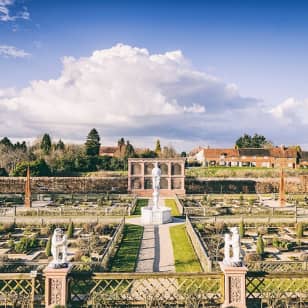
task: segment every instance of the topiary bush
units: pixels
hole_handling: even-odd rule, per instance
[[[263,257],[264,253],[264,243],[262,235],[259,235],[257,241],[256,249],[256,253],[262,257]]]

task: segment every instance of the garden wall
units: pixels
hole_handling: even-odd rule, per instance
[[[33,193],[96,193],[110,192],[117,193],[127,193],[127,177],[57,177],[31,177],[31,189]],[[23,193],[25,188],[25,178],[21,177],[0,177],[0,193]]]
[[[45,193],[49,192],[58,193],[99,193],[104,192],[127,193],[128,185],[127,177],[33,177],[31,180],[31,188],[33,193]],[[212,179],[196,178],[186,177],[185,184],[186,193],[190,194],[195,193],[201,194],[206,193],[269,193],[278,192],[279,188],[279,179]],[[0,193],[23,193],[25,185],[25,178],[21,177],[0,177]],[[308,185],[304,185],[302,181],[298,178],[288,178],[286,182],[286,191],[291,193],[294,192],[304,192],[308,189]]]
[[[193,178],[188,178],[187,176],[185,184],[186,193],[191,194],[198,193],[196,194],[211,193],[273,193],[279,191],[279,178],[271,179],[215,179]],[[299,178],[290,178],[286,180],[286,191],[290,193],[294,193],[305,192],[304,186]]]

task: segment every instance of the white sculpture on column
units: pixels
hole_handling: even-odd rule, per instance
[[[154,167],[152,170],[152,177],[153,195],[152,193],[153,198],[153,202],[154,206],[153,207],[154,209],[158,209],[159,207],[159,197],[160,183],[161,171],[159,167],[158,168],[158,163],[156,162]]]
[[[49,266],[53,268],[59,268],[68,267],[67,258],[67,236],[64,234],[62,229],[58,228],[57,227],[54,231],[52,238],[51,245],[51,252],[53,259]],[[61,258],[60,256],[61,253]]]
[[[171,215],[171,209],[167,207],[163,206],[159,206],[160,190],[160,185],[161,171],[159,167],[156,161],[152,170],[152,185],[153,191],[152,196],[152,200],[149,200],[149,206],[141,208],[141,220],[143,224],[161,224],[168,223],[172,220]]]
[[[224,239],[225,243],[224,250],[224,255],[223,264],[229,266],[242,266],[242,252],[240,248],[240,237],[238,229],[238,227],[234,227],[230,228],[231,232],[232,232],[232,236],[231,238],[229,233],[225,234]],[[232,247],[232,257],[230,257],[230,247]]]

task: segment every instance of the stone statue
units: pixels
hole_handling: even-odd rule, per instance
[[[158,204],[159,202],[159,197],[160,183],[161,171],[159,167],[157,162],[155,162],[155,165],[153,169],[152,170],[152,178],[153,194],[153,198],[154,208],[159,208]]]
[[[157,162],[155,162],[154,168],[152,170],[152,184],[154,192],[155,190],[159,190],[160,188],[160,183],[161,171],[159,167]]]
[[[226,265],[231,265],[230,251],[231,243],[231,238],[229,233],[226,233],[224,236],[224,256],[223,263]]]
[[[242,252],[240,248],[240,237],[238,229],[238,227],[232,227],[230,229],[232,233],[232,238],[228,233],[224,235],[225,246],[224,247],[224,256],[223,263],[228,266],[241,266],[242,264]],[[230,247],[232,247],[232,257],[230,257]]]
[[[62,229],[58,228],[57,227],[54,231],[52,238],[51,252],[53,257],[53,261],[50,264],[51,267],[56,268],[68,267],[67,258],[67,236],[64,234]]]
[[[232,262],[236,264],[241,262],[240,253],[240,237],[238,227],[233,227],[231,228],[232,236],[232,240],[231,238],[232,244],[232,250],[233,254],[232,258]]]

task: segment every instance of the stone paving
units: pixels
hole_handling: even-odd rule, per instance
[[[138,258],[136,272],[175,272],[174,258],[173,251],[172,243],[169,230],[170,227],[178,224],[182,224],[186,221],[182,219],[177,219],[173,218],[173,222],[171,223],[160,225],[145,225]],[[141,220],[138,216],[138,218],[129,218],[126,220],[128,223],[137,224],[141,225]],[[160,200],[160,205],[164,205],[164,199]]]

